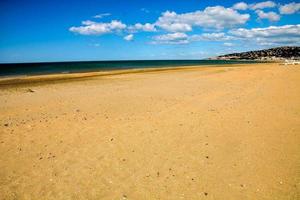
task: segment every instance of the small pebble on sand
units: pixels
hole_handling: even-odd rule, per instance
[[[34,93],[32,92],[36,92],[35,91],[29,88],[28,90],[27,88],[27,92]]]

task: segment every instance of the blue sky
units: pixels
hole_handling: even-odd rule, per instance
[[[114,0],[96,0],[92,1],[82,0],[73,1],[61,0],[42,1],[38,0],[1,0],[0,5],[0,62],[33,62],[56,61],[95,60],[157,59],[200,59],[227,53],[287,45],[300,45],[300,2],[283,0],[273,1],[242,1],[216,0],[212,1],[196,0],[162,0],[158,1],[130,0],[126,1]]]

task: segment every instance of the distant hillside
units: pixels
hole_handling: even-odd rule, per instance
[[[280,47],[267,49],[263,50],[251,51],[240,53],[235,53],[219,56],[215,59],[224,60],[236,60],[234,59],[241,60],[270,60],[289,59],[300,58],[300,47],[292,46],[288,46],[284,47]]]

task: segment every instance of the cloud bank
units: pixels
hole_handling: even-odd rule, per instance
[[[180,13],[173,11],[168,11],[162,12],[154,22],[150,22],[142,23],[138,22],[134,24],[126,24],[119,20],[112,20],[109,22],[98,22],[89,20],[85,21],[79,26],[73,26],[68,29],[74,33],[84,35],[93,35],[97,36],[107,34],[116,34],[121,35],[125,41],[132,41],[135,34],[142,32],[157,34],[151,37],[151,44],[186,44],[199,41],[206,41],[223,42],[223,46],[232,47],[234,41],[247,42],[259,45],[292,44],[299,44],[300,38],[300,25],[294,25],[274,26],[275,23],[281,20],[282,15],[287,15],[298,14],[300,10],[300,3],[292,2],[284,5],[278,4],[272,1],[257,2],[259,3],[248,4],[244,2],[239,2],[228,8],[221,6],[211,6],[207,7],[202,10],[196,10],[192,12]],[[262,28],[240,28],[247,24],[250,20],[250,16],[255,14],[261,23],[272,23],[273,26],[269,26]],[[92,17],[96,20],[110,15],[110,13],[103,13]]]

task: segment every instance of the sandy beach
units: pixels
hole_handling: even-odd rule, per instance
[[[136,200],[157,199],[254,200],[293,200],[300,199],[300,66],[286,66],[275,63],[270,63],[181,69],[157,70],[134,73],[76,75],[71,79],[63,77],[71,75],[59,75],[59,79],[48,76],[15,80],[0,80],[0,200],[25,199],[61,200],[76,199],[88,199],[92,200],[107,199],[131,199]]]

